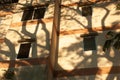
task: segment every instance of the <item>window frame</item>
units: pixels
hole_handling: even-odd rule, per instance
[[[28,8],[24,10],[21,21],[24,21],[36,19],[40,19],[44,18],[44,17],[46,10],[47,7],[43,7],[39,6],[41,7],[36,7],[30,6],[32,7],[28,7]],[[26,17],[25,13],[26,15],[25,11],[28,11],[28,12],[27,16],[29,15],[32,17],[30,19],[26,19],[30,17],[28,17]],[[38,13],[39,12],[40,12],[40,8],[42,13],[39,13],[40,14],[43,16],[39,16]],[[30,14],[29,13],[30,10],[32,13]],[[36,11],[39,10],[38,12]],[[42,10],[43,9],[45,10]]]

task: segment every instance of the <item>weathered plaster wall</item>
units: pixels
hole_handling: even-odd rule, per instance
[[[20,7],[25,7],[22,5],[26,4],[25,0],[20,0],[18,5],[17,5],[16,9],[12,15],[8,15],[6,16],[0,17],[0,39],[4,39],[3,42],[0,42],[0,80],[4,77],[4,73],[7,71],[11,71],[15,73],[14,77],[14,80],[27,80],[25,79],[32,80],[38,80],[36,79],[45,80],[46,78],[47,71],[46,69],[46,65],[45,63],[44,65],[45,59],[41,65],[41,63],[42,61],[39,62],[38,58],[47,58],[49,53],[50,45],[51,36],[52,28],[52,19],[51,21],[46,23],[42,23],[39,21],[40,23],[36,24],[27,24],[28,22],[25,23],[25,22],[22,23],[21,19],[23,14],[23,10],[19,10]],[[29,56],[29,58],[24,59],[17,59],[18,51],[19,53],[20,45],[22,43],[18,43],[18,39],[19,40],[23,38],[36,38],[36,42],[33,42],[31,45]],[[45,13],[44,19],[45,18],[49,18],[53,17],[53,9],[54,5],[52,4],[50,4]],[[15,23],[21,23],[23,24],[19,26],[18,24]],[[15,24],[15,26],[11,26],[11,24]],[[28,61],[24,61],[25,60],[30,60],[30,62]],[[37,20],[33,20],[37,22],[38,22]],[[22,61],[20,60],[24,60]]]
[[[117,74],[114,70],[115,74],[108,74],[112,71],[113,67],[112,69],[113,66],[118,66],[120,65],[119,62],[120,60],[119,55],[120,57],[119,51],[118,51],[113,48],[111,48],[110,52],[104,52],[102,49],[106,39],[105,34],[110,30],[106,31],[98,31],[98,36],[96,36],[96,45],[97,49],[95,50],[84,51],[84,47],[83,38],[79,36],[81,36],[82,32],[76,34],[71,32],[71,34],[65,35],[61,35],[60,37],[59,44],[58,63],[56,69],[57,70],[66,70],[71,73],[72,73],[73,70],[73,74],[74,76],[74,71],[78,69],[95,68],[97,67],[100,68],[101,72],[100,73],[103,72],[103,74],[99,74],[99,72],[95,75],[91,75],[87,76],[88,75],[81,76],[67,77],[67,76],[60,78],[56,79],[59,80],[64,80],[62,79],[69,80],[115,80],[119,79],[119,73]],[[61,31],[70,31],[80,29],[92,28],[104,28],[104,26],[112,26],[117,27],[114,25],[118,25],[120,20],[119,17],[119,10],[116,10],[116,2],[115,4],[111,3],[113,4],[104,4],[94,5],[93,8],[93,14],[90,18],[90,16],[85,17],[81,15],[81,8],[76,6],[68,7],[63,7],[61,13],[62,11],[61,19],[61,23],[60,27]],[[119,28],[117,31],[119,32],[120,30]],[[105,74],[104,71],[107,71]],[[96,30],[95,32],[97,32]],[[81,72],[80,74],[82,74]],[[87,70],[86,71],[87,73]],[[84,75],[84,72],[83,73]]]
[[[30,25],[24,25],[27,23],[23,23],[25,24],[20,26],[17,25],[13,27],[9,25],[20,22],[21,22],[21,18],[23,14],[23,10],[17,10],[19,11],[13,14],[14,15],[9,15],[5,17],[1,17],[0,20],[0,25],[3,25],[2,27],[0,26],[0,33],[3,28],[6,29],[5,32],[5,41],[4,43],[0,43],[0,61],[11,60],[18,60],[16,59],[19,49],[20,45],[21,44],[17,41],[23,37],[28,37],[37,38],[37,42],[33,43],[30,52],[29,58],[34,58],[47,57],[49,53],[49,48],[51,38],[52,26],[52,21],[48,22],[44,24],[39,23],[37,26],[36,24]],[[83,68],[100,67],[104,67],[119,66],[119,54],[116,54],[112,48],[110,54],[106,53],[102,51],[102,47],[105,41],[105,35],[108,31],[101,31],[97,37],[96,35],[96,40],[97,50],[93,51],[84,51],[83,46],[84,48],[83,40],[84,39],[80,37],[81,34],[76,33],[78,34],[64,35],[60,36],[59,47],[58,61],[57,70],[72,70],[76,68],[78,69]],[[119,14],[120,10],[116,10],[115,2],[115,4],[104,4],[94,5],[93,8],[93,13],[92,17],[88,16],[88,17],[81,16],[81,8],[76,6],[66,7],[62,7],[61,11],[61,15],[60,30],[62,31],[79,29],[83,29],[91,27],[93,28],[96,27],[110,26],[112,25],[119,24],[120,19],[119,18]],[[32,78],[27,76],[32,76],[38,74],[44,74],[43,68],[41,68],[42,65],[36,67],[34,64],[34,66],[14,68],[15,71],[17,76],[17,80],[29,79],[34,80],[41,78],[41,80],[44,80],[40,77],[42,77],[42,75],[38,75],[33,77]],[[46,13],[44,18],[49,18],[53,17],[53,12],[54,4],[51,4],[47,9]],[[95,79],[89,78],[92,80],[98,80],[100,79],[105,80],[106,75],[105,74],[103,75],[99,75],[94,78]],[[20,0],[19,3],[22,3],[16,6],[16,8],[23,7],[24,4],[27,4],[26,0]],[[67,4],[76,2],[79,0],[66,0],[62,1],[63,4]],[[74,80],[80,79],[87,80],[87,76],[85,79],[83,75],[83,79],[78,77],[74,78],[71,77],[70,79],[76,79]],[[68,79],[69,80],[69,78],[62,78],[66,80]],[[5,72],[3,67],[3,69],[0,70]],[[28,1],[29,5],[30,1]],[[8,69],[9,68],[4,68],[6,69]],[[6,25],[8,26],[4,26],[4,25]],[[2,72],[1,71],[1,73],[2,76]],[[96,77],[101,77],[99,78]]]
[[[115,66],[114,62],[108,59],[109,58],[105,55],[109,53],[104,53],[102,50],[102,46],[103,46],[106,39],[105,40],[105,35],[107,31],[101,31],[103,32],[98,32],[99,34],[96,38],[97,50],[95,51],[84,51],[83,46],[83,38],[79,36],[82,34],[75,34],[60,36],[59,51],[59,57],[58,61],[61,66],[65,69],[73,69],[79,67],[79,68],[103,66]],[[116,10],[116,3],[112,4],[102,4],[94,6],[93,7],[93,15],[91,17],[89,16],[86,17],[81,15],[81,9],[76,7],[76,6],[64,8],[62,8],[61,21],[61,26],[60,24],[61,31],[80,29],[91,28],[89,27],[93,28],[98,27],[98,28],[106,26],[112,26],[116,24],[119,24],[120,19],[119,18],[119,14],[115,14],[120,12],[119,10]],[[111,51],[111,54],[109,57],[113,57],[111,56],[112,55],[116,56],[117,55],[113,52],[115,51]],[[97,60],[94,60],[95,59]],[[64,64],[66,65],[63,65]]]
[[[5,42],[2,44],[1,45],[1,49],[0,53],[3,53],[0,55],[4,55],[5,57],[2,59],[8,59],[6,60],[10,59],[10,56],[14,56],[13,59],[15,59],[18,53],[20,45],[20,43],[18,43],[18,39],[19,40],[25,37],[28,38],[36,38],[37,40],[37,42],[33,43],[32,46],[31,52],[30,56],[34,58],[39,56],[40,57],[44,55],[45,57],[46,53],[48,56],[49,50],[51,33],[52,29],[52,21],[51,21],[47,23],[38,23],[40,22],[36,20],[36,24],[28,24],[30,25],[26,24],[29,22],[25,22],[22,23],[21,19],[22,19],[23,11],[21,11],[12,15],[10,15],[10,19],[5,17],[5,19],[1,20],[1,25],[5,25],[0,28],[4,27],[2,28],[5,29],[6,29],[6,35],[5,33],[6,38]],[[52,7],[53,9],[53,5],[52,5],[51,4],[47,10],[46,10],[44,18],[49,18],[53,17],[53,10],[51,10],[51,6],[52,6]],[[4,51],[9,53],[6,57],[4,54]],[[14,23],[19,23],[15,25],[17,26],[13,26],[15,27],[11,26],[11,24],[16,24]],[[11,46],[13,48],[12,51],[11,51],[9,47]],[[22,25],[21,26],[17,25],[21,22],[22,24]],[[8,44],[7,45],[7,39],[10,43],[12,44]],[[51,15],[46,15],[49,14]],[[9,15],[8,16],[9,18]]]
[[[89,16],[86,17],[82,16],[81,11],[81,7],[76,6],[68,7],[62,7],[61,12],[62,13],[61,16],[61,30],[69,30],[78,29],[82,29],[91,27],[94,28],[106,26],[111,26],[116,24],[120,22],[118,21],[120,21],[118,15],[119,17],[119,13],[120,11],[118,10],[116,10],[116,3],[106,4],[101,3],[101,4],[96,5],[92,5],[93,13],[91,17]]]

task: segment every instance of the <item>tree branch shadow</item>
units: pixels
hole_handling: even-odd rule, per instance
[[[79,50],[81,47],[82,49],[81,44],[84,44],[81,42],[78,42],[74,43],[70,45],[68,46],[70,47],[64,47],[63,46],[62,51],[66,50],[67,52],[66,57],[70,56],[72,53],[73,55],[75,50],[77,55],[78,54],[81,58],[81,56],[84,57],[84,60],[83,60],[79,63],[76,64],[75,68],[82,66],[83,67],[90,67],[94,66],[98,67],[97,63],[98,63],[97,61],[99,57],[100,59],[101,55],[99,55],[98,56],[97,51],[92,51],[92,55],[87,57],[87,55],[86,57],[84,53],[83,52],[85,51],[79,51]],[[102,18],[101,23],[103,31],[106,27],[105,22],[107,18],[110,13],[110,10],[106,8],[108,5],[112,3],[111,1],[111,3],[101,4],[100,3],[97,7],[97,3],[95,6],[97,8],[101,8],[105,10],[106,12]],[[81,22],[75,18],[73,17],[75,16],[67,15],[62,15],[62,17],[71,17],[67,20],[74,20],[79,24],[83,26],[84,28],[88,28],[88,27],[92,28],[92,17],[90,16],[85,17],[87,20],[88,21],[88,25],[86,26]],[[118,59],[118,55],[115,56],[117,57],[111,58],[106,52],[105,55],[102,56],[107,58],[105,59],[109,59],[113,64],[114,65],[119,64],[114,62],[117,62],[115,61],[117,60],[113,61],[115,58]],[[67,8],[76,12],[80,15],[81,15],[81,11],[80,11],[78,6],[77,9],[75,9],[70,7],[62,6],[66,8]],[[119,77],[118,76],[120,75],[116,74],[115,76],[111,76],[109,73],[107,80],[113,80],[113,78],[117,77],[117,80],[119,80]],[[86,78],[83,79],[86,80],[95,80],[97,72],[94,76],[95,77],[90,77],[90,76]],[[114,22],[112,25],[114,29],[117,25],[118,25],[119,21],[118,22]],[[97,43],[96,47],[97,46],[103,46],[103,44]],[[93,29],[88,29],[89,32],[94,31],[92,32],[97,32],[92,30]],[[91,60],[91,61],[89,64],[88,61]],[[73,57],[72,61],[74,59]],[[99,33],[102,34],[104,33]],[[76,80],[75,77],[74,79]],[[60,55],[59,57],[61,57]],[[64,70],[63,68],[62,70]]]

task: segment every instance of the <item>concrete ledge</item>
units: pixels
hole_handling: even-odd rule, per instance
[[[43,64],[47,64],[47,58],[29,58],[27,59],[26,57],[26,59],[12,60],[8,60],[0,61],[0,68],[11,68],[15,67],[16,69],[16,67],[25,66],[30,66]]]
[[[89,68],[75,69],[70,71],[69,69],[69,71],[65,70],[61,70],[57,71],[58,70],[54,71],[54,77],[59,77],[72,76],[76,76],[74,75],[78,76],[82,76],[91,75],[95,75],[108,74],[116,74],[120,73],[120,66],[113,66],[109,67],[99,67]]]
[[[53,18],[43,18],[45,19],[33,20],[32,20],[21,22],[12,23],[10,26],[11,27],[19,27],[23,25],[23,23],[26,23],[26,25],[33,25],[39,23],[46,23],[54,21],[53,20]]]
[[[77,29],[65,31],[60,31],[60,34],[61,36],[64,35],[77,34],[87,34],[91,32],[97,32],[101,31],[114,30],[119,30],[120,29],[120,25],[119,24],[115,26],[104,26],[104,28],[100,27],[96,27],[95,29],[95,27],[86,29]]]

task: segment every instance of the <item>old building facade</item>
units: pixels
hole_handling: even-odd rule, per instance
[[[119,16],[120,12],[119,7],[119,1],[115,0],[70,0],[13,0],[3,0],[3,2],[1,1],[2,6],[0,6],[0,64],[0,79],[23,80],[39,80],[37,79],[44,80],[119,80],[120,67],[119,60],[120,62],[119,55],[119,51],[113,47],[106,51],[102,50],[106,40],[108,40],[106,34],[111,31],[119,34],[120,29]]]

